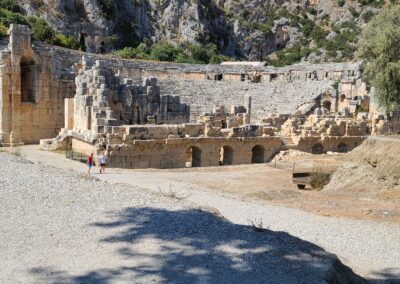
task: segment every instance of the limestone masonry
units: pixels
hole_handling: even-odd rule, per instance
[[[1,43],[0,60],[0,145],[6,146],[40,142],[47,149],[62,147],[87,155],[107,150],[110,166],[130,168],[167,168],[191,166],[206,166],[265,162],[281,149],[293,148],[318,153],[329,151],[348,151],[360,144],[367,135],[399,132],[399,116],[385,117],[374,100],[373,91],[362,81],[363,63],[307,65],[300,64],[282,68],[269,67],[262,63],[227,63],[219,65],[196,65],[122,60],[114,57],[85,53],[43,44],[39,42],[31,43],[29,27],[11,24],[9,31],[9,40]]]

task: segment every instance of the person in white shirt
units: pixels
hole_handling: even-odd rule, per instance
[[[100,165],[100,173],[104,173],[105,171],[107,156],[106,152],[107,151],[103,150],[102,154],[99,159]]]

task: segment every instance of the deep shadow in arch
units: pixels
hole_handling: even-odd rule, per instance
[[[312,148],[312,153],[315,154],[322,154],[324,152],[324,148],[323,148],[322,144],[318,143],[316,144],[314,144]]]
[[[331,102],[327,100],[328,101],[324,101],[323,104],[323,108],[324,108],[330,112],[331,110]]]
[[[338,144],[337,149],[339,153],[344,153],[348,152],[348,145],[345,143],[342,142]]]
[[[220,165],[232,165],[233,163],[233,159],[234,151],[232,147],[230,146],[222,146],[220,150]]]
[[[212,213],[197,209],[169,210],[157,208],[143,207],[139,208],[127,208],[118,212],[109,212],[108,221],[100,221],[89,225],[91,229],[103,230],[106,236],[99,240],[103,248],[111,244],[115,249],[115,254],[127,260],[147,260],[144,262],[138,261],[128,265],[92,270],[80,275],[66,271],[52,269],[48,267],[37,267],[30,270],[32,276],[47,283],[99,283],[124,282],[147,283],[157,278],[163,283],[318,283],[363,283],[363,279],[354,274],[350,269],[321,248],[311,243],[292,236],[285,232],[278,232],[265,229],[257,231],[250,226],[234,224]],[[154,245],[149,248],[142,248],[144,238]],[[330,264],[335,272],[326,272]]]
[[[265,151],[263,146],[259,145],[255,145],[252,149],[252,163],[264,163],[265,161]]]
[[[200,148],[195,146],[190,146],[192,147],[187,148],[186,155],[186,166],[189,167],[200,167],[201,165],[201,156],[202,152]]]
[[[34,103],[36,101],[35,94],[34,85],[35,75],[35,71],[36,67],[35,62],[32,58],[24,57],[22,57],[20,61],[20,68],[21,90],[21,101],[24,102],[30,102]]]

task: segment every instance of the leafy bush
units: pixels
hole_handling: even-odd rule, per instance
[[[350,6],[349,11],[354,18],[358,18],[359,17],[359,13],[357,11],[354,7],[351,7]]]
[[[343,7],[345,5],[346,1],[344,0],[337,0],[337,3],[339,7]]]
[[[53,43],[53,41],[55,34],[54,30],[47,24],[47,22],[42,19],[37,17],[32,16],[27,18],[27,20],[32,31],[32,35],[34,39],[40,41],[48,43]]]
[[[27,25],[28,23],[27,19],[22,15],[21,14],[10,11],[3,8],[0,8],[0,22],[4,25],[8,27],[9,27],[10,24],[14,23],[18,24],[22,24]]]
[[[4,24],[0,22],[0,38],[7,37],[7,33],[8,29]]]
[[[165,41],[163,41],[153,45],[150,54],[151,59],[159,61],[167,61],[174,62],[180,52],[180,50],[171,44]]]
[[[370,21],[375,15],[375,13],[373,11],[369,10],[365,11],[362,15],[362,20],[366,23],[370,22]]]
[[[21,12],[20,6],[19,6],[15,0],[0,0],[0,8],[1,8],[14,12],[18,13]]]
[[[370,6],[377,7],[378,8],[383,6],[385,2],[384,0],[358,0],[358,4],[359,3],[362,5],[366,6]]]
[[[144,43],[142,43],[135,48],[131,47],[126,47],[114,52],[115,55],[126,59],[148,59],[160,61],[165,61],[181,63],[204,64],[210,63],[212,64],[216,64],[229,59],[225,56],[217,54],[217,47],[213,44],[203,45],[187,44],[177,47],[167,42],[163,41],[149,46]]]
[[[72,49],[79,49],[80,45],[79,41],[74,37],[72,36],[66,36],[63,34],[56,34],[54,38],[54,44],[60,46]]]
[[[399,20],[400,10],[400,5],[390,5],[380,11],[378,15],[371,21],[363,32],[359,45],[358,56],[366,60],[368,63],[365,68],[365,74],[366,78],[371,85],[375,87],[375,94],[381,106],[388,111],[397,110],[400,106],[400,46],[399,42],[400,38]]]
[[[126,59],[132,59],[137,58],[137,53],[136,48],[130,47],[125,47],[125,48],[118,50],[114,51],[114,54],[119,57]]]
[[[307,47],[302,47],[299,43],[288,49],[282,50],[276,52],[277,59],[273,59],[269,58],[266,59],[269,64],[274,66],[277,67],[281,67],[287,65],[292,65],[292,64],[300,62],[303,57],[307,57],[313,50]]]

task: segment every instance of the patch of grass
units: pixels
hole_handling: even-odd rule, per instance
[[[261,219],[256,219],[254,220],[249,220],[250,224],[250,225],[254,231],[259,232],[263,232],[268,231],[269,228],[268,227],[264,227],[263,223]]]
[[[183,200],[189,197],[190,197],[190,195],[186,195],[179,192],[173,189],[172,190],[172,185],[170,185],[168,190],[166,191],[162,191],[164,190],[159,189],[160,194],[165,197],[178,200]]]

